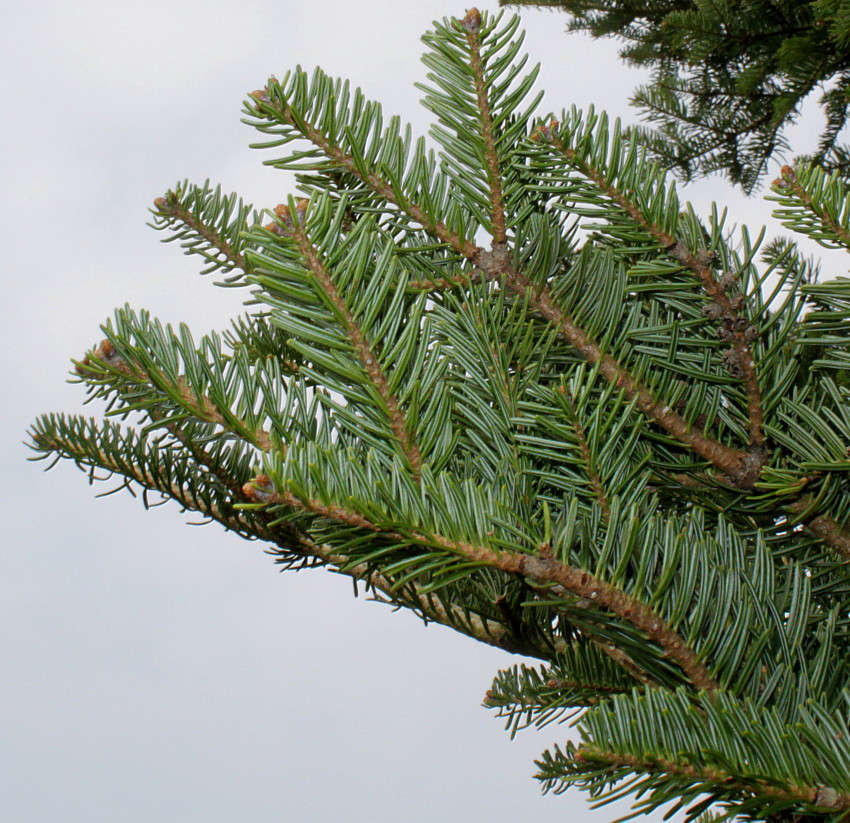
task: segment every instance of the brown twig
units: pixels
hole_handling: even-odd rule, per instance
[[[846,525],[842,526],[834,519],[828,515],[819,515],[813,518],[801,521],[807,529],[833,549],[846,561],[850,563],[850,530]],[[805,514],[811,505],[811,497],[807,497],[788,506],[786,510],[790,512],[796,519]]]
[[[416,280],[410,281],[406,284],[406,288],[412,291],[422,291],[433,292],[451,289],[455,289],[459,286],[466,286],[479,279],[473,275],[464,273],[453,277],[447,277],[425,280]]]

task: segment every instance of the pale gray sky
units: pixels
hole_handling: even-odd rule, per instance
[[[41,411],[80,410],[81,391],[65,383],[69,362],[100,340],[99,325],[125,301],[171,322],[185,321],[199,334],[225,325],[246,295],[197,277],[195,264],[145,226],[149,203],[180,179],[212,180],[265,208],[284,200],[289,183],[246,146],[256,135],[239,121],[243,95],[297,63],[345,76],[424,132],[429,120],[412,85],[424,75],[419,37],[433,19],[466,12],[458,2],[223,0],[15,0],[5,6],[0,41],[2,96],[0,229],[3,253],[0,441],[4,534],[0,602],[0,818],[18,823],[257,821],[463,823],[547,819],[606,822],[616,815],[610,807],[592,812],[581,794],[541,798],[532,759],[568,733],[564,726],[526,732],[513,742],[481,701],[495,670],[519,661],[376,604],[353,599],[347,580],[318,572],[281,576],[258,544],[244,542],[216,527],[192,528],[173,506],[147,512],[126,494],[96,500],[83,475],[66,463],[45,475],[21,445],[27,425]],[[555,12],[524,11],[531,59],[542,62],[548,109],[592,103],[633,121],[626,99],[641,77],[616,61],[616,46],[564,34],[565,18]],[[734,194],[719,180],[691,189],[704,211],[711,196],[729,202],[735,221],[760,224],[769,218],[769,205]]]

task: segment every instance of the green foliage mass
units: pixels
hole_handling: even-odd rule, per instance
[[[850,2],[844,0],[586,0],[507,0],[506,5],[527,5],[560,8],[570,15],[569,29],[588,32],[595,37],[616,37],[625,42],[620,55],[630,64],[652,69],[652,82],[637,89],[632,101],[655,128],[642,130],[643,137],[666,166],[677,169],[685,179],[721,171],[750,193],[760,184],[772,156],[788,151],[787,130],[799,117],[804,100],[818,91],[825,122],[816,151],[810,160],[847,178],[850,173],[850,148],[839,139],[847,122],[850,87]]]
[[[91,398],[105,403],[106,419],[51,414],[34,423],[30,442],[40,458],[68,458],[93,477],[144,490],[144,503],[162,496],[265,545],[286,568],[326,567],[349,575],[380,599],[501,649],[538,660],[499,672],[485,700],[512,729],[572,719],[574,741],[545,752],[538,764],[543,787],[557,792],[580,785],[598,802],[631,793],[636,814],[659,807],[754,820],[839,820],[850,808],[850,529],[849,278],[824,280],[788,239],[765,246],[745,229],[733,233],[716,207],[703,219],[684,201],[641,141],[596,111],[541,112],[516,19],[471,12],[461,20],[444,20],[426,35],[424,104],[437,118],[427,142],[345,82],[296,68],[247,97],[245,121],[260,133],[267,165],[296,172],[297,195],[259,212],[215,188],[182,183],[154,202],[153,223],[230,286],[249,287],[248,313],[224,332],[198,338],[125,306],[103,325],[104,340],[75,365],[74,375]],[[780,221],[829,247],[850,250],[846,189],[820,168],[786,168],[772,188]]]

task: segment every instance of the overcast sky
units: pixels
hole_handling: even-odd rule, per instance
[[[289,193],[286,176],[261,166],[262,154],[247,148],[256,135],[239,121],[243,97],[297,63],[345,76],[424,132],[429,120],[412,85],[424,75],[419,37],[434,19],[466,12],[454,1],[219,0],[30,0],[4,5],[0,44],[3,124],[0,130],[3,336],[0,407],[4,530],[0,601],[0,819],[22,823],[248,821],[463,823],[532,820],[610,821],[612,808],[590,811],[585,796],[541,797],[532,759],[568,733],[564,726],[525,732],[512,742],[495,715],[479,705],[495,671],[520,661],[353,596],[348,580],[320,572],[280,575],[263,549],[212,526],[196,528],[173,506],[147,512],[125,493],[99,500],[75,467],[64,463],[48,474],[26,461],[25,428],[40,411],[80,411],[80,389],[65,383],[70,362],[100,340],[99,326],[118,304],[146,308],[168,322],[187,321],[197,335],[225,325],[246,295],[197,276],[195,264],[145,226],[148,205],[180,179],[210,179],[261,207],[272,207]],[[615,44],[566,35],[562,14],[525,10],[526,48],[542,66],[547,108],[591,104],[634,121],[626,100],[641,76],[617,62]],[[710,197],[729,203],[734,220],[759,225],[769,219],[769,205],[733,194],[716,179],[688,190],[705,214]]]

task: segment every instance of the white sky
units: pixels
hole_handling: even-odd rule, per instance
[[[100,340],[99,325],[123,302],[204,333],[241,311],[242,291],[218,289],[195,275],[196,265],[145,225],[149,203],[180,179],[210,179],[266,208],[285,198],[287,181],[246,146],[256,135],[238,121],[244,95],[297,63],[345,76],[423,132],[429,121],[411,84],[424,76],[419,38],[434,18],[465,13],[456,2],[242,0],[239,4],[217,0],[30,0],[4,7],[0,54],[3,124],[0,130],[3,328],[0,463],[5,538],[0,596],[0,819],[25,823],[296,821],[360,823],[552,819],[605,822],[617,815],[610,807],[591,812],[582,794],[541,798],[532,759],[567,734],[563,726],[525,732],[512,742],[493,713],[479,706],[495,670],[520,661],[352,596],[349,581],[322,572],[280,576],[259,544],[246,543],[216,527],[190,528],[174,506],[148,512],[125,494],[96,501],[82,474],[64,463],[48,474],[25,462],[24,430],[40,411],[79,411],[81,391],[65,383],[69,362]],[[633,121],[626,99],[641,76],[617,62],[615,44],[566,35],[563,15],[527,9],[523,14],[532,61],[543,61],[544,107],[595,104]],[[735,221],[759,225],[769,219],[769,204],[744,198],[716,179],[687,190],[705,213],[709,197],[729,203]]]

